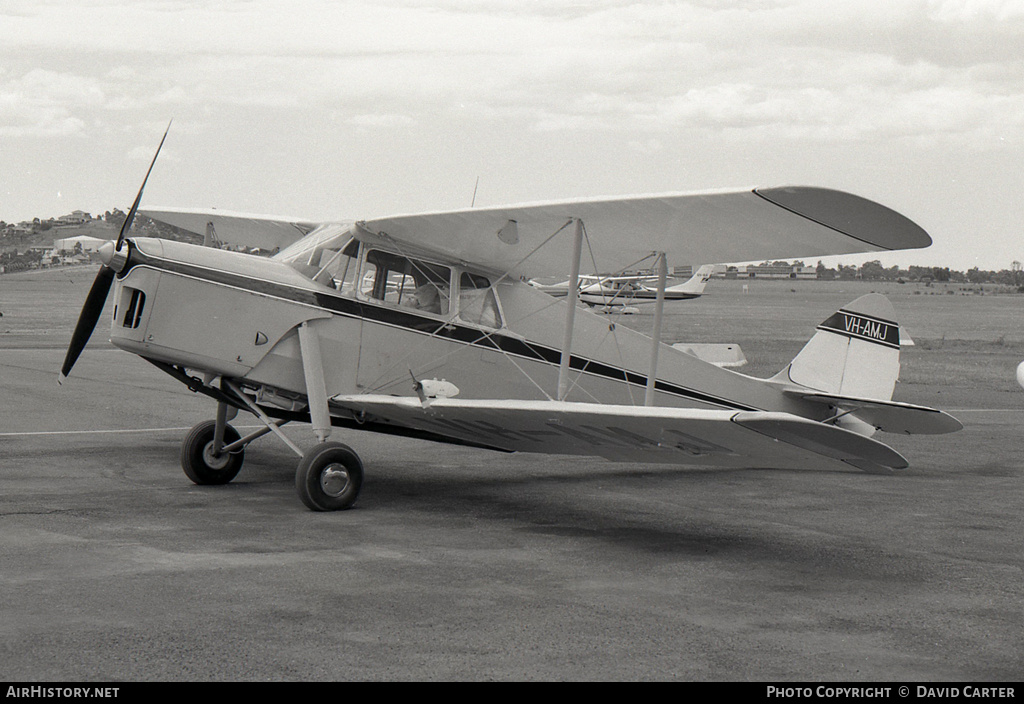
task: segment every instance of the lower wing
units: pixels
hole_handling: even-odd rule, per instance
[[[597,456],[620,462],[663,463],[726,467],[821,469],[850,465],[866,471],[885,471],[908,467],[907,460],[887,445],[847,430],[780,412],[681,409],[544,401],[425,399],[377,395],[337,396],[330,401],[334,413],[350,413],[358,421],[393,424],[453,439],[511,451],[551,454]]]

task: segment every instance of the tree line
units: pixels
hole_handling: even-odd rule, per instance
[[[906,282],[907,281],[976,284],[992,283],[1015,287],[1024,292],[1024,269],[1020,261],[1013,261],[1009,269],[997,270],[982,270],[977,266],[963,272],[947,267],[934,267],[910,266],[904,269],[896,265],[886,268],[877,259],[864,263],[859,267],[838,264],[836,268],[829,268],[819,261],[816,268],[818,279],[860,280]]]

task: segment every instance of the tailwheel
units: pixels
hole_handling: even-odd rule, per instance
[[[201,485],[216,485],[228,483],[239,473],[244,460],[244,450],[240,449],[230,452],[222,452],[216,456],[213,451],[216,429],[216,422],[211,420],[202,422],[193,427],[184,440],[181,449],[181,465],[186,475],[195,483]],[[240,439],[239,433],[230,425],[225,425],[224,430],[223,444],[234,443]]]
[[[331,511],[349,509],[358,497],[363,479],[363,466],[357,454],[349,447],[340,443],[326,442],[318,445],[303,456],[296,471],[296,487],[300,500],[310,509],[316,511]]]

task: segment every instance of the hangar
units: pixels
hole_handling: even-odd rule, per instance
[[[81,252],[88,252],[97,251],[100,246],[110,240],[83,235],[72,237],[55,239],[53,244],[54,250],[59,251],[63,250],[74,251],[77,244],[81,244]]]

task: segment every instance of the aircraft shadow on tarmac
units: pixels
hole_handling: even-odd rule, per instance
[[[416,519],[451,525],[452,529],[511,530],[515,534],[592,544],[595,553],[627,552],[632,556],[646,556],[657,561],[711,559],[773,566],[824,577],[906,584],[927,580],[927,567],[898,550],[829,530],[826,517],[817,529],[807,529],[807,516],[789,521],[784,506],[776,504],[780,484],[807,483],[809,476],[838,478],[834,491],[841,494],[848,481],[891,481],[891,477],[855,476],[861,472],[790,470],[712,470],[644,465],[640,468],[602,464],[596,472],[591,460],[577,458],[514,470],[509,462],[489,476],[481,476],[485,462],[459,458],[455,467],[451,461],[378,461],[379,472],[365,482],[363,497],[348,514],[307,514],[295,505],[296,519],[341,526],[354,519],[364,526],[366,512],[415,515]],[[230,485],[197,487],[181,477],[181,490],[194,499],[203,497],[193,508],[256,498],[293,507],[293,475],[288,466],[289,455],[276,449],[247,458],[246,470]],[[753,501],[753,513],[745,516],[744,509],[694,497],[718,495],[727,503],[733,493],[717,491],[723,486],[746,487],[742,493],[750,496],[750,484],[767,471],[776,476]],[[812,516],[833,506],[822,498],[823,508],[812,509]],[[671,496],[664,497],[666,485],[671,485]],[[513,537],[508,547],[521,542]]]

